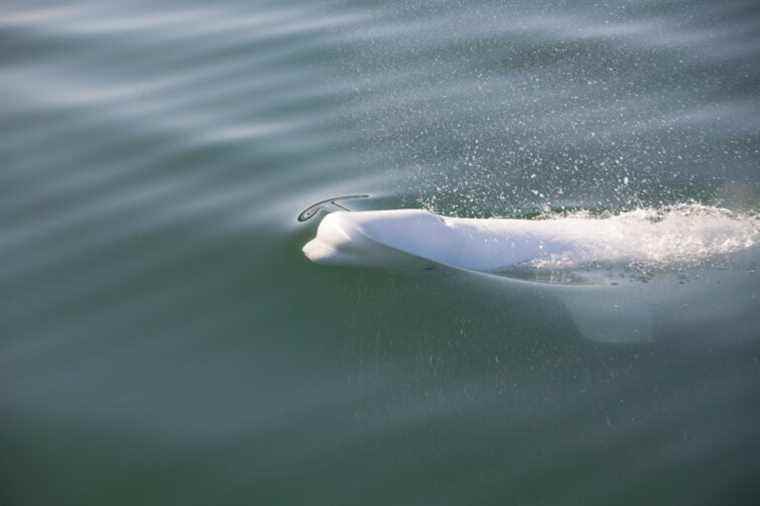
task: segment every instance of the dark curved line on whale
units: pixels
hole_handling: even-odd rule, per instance
[[[352,210],[338,203],[337,201],[343,200],[363,198],[369,198],[370,194],[352,194],[350,195],[343,195],[322,200],[312,204],[299,213],[296,219],[300,222],[304,222],[314,217],[320,209],[326,205],[333,205],[345,211],[352,211]]]

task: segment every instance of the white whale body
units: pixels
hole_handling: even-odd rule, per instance
[[[331,265],[375,266],[387,266],[396,259],[388,248],[446,265],[478,271],[491,271],[523,263],[548,255],[581,255],[585,239],[579,230],[548,222],[517,220],[482,220],[445,218],[423,210],[386,210],[388,211],[336,212],[325,217],[319,226],[317,236],[304,247],[304,254],[313,262]]]
[[[302,249],[311,261],[323,264],[374,267],[389,267],[397,261],[399,252],[453,267],[484,272],[493,272],[517,266],[565,268],[591,263],[620,263],[631,262],[659,266],[667,264],[692,264],[711,257],[732,253],[748,248],[760,240],[760,222],[756,219],[737,219],[723,211],[692,206],[688,209],[654,217],[651,211],[633,212],[603,219],[594,219],[579,216],[536,220],[508,219],[472,219],[443,217],[424,210],[395,210],[348,212],[335,212],[326,216],[319,226],[316,237]]]
[[[305,256],[314,263],[337,266],[400,268],[428,268],[433,265],[489,275],[523,267],[535,270],[582,270],[584,275],[591,273],[592,283],[548,285],[500,277],[497,282],[521,296],[557,297],[571,315],[579,332],[589,339],[606,342],[639,342],[653,339],[657,329],[700,329],[719,321],[735,319],[753,320],[750,336],[760,331],[760,277],[756,268],[760,259],[760,221],[757,216],[737,215],[721,209],[695,205],[663,210],[640,210],[602,218],[579,215],[534,220],[449,218],[416,209],[348,212],[340,211],[326,215],[319,226],[315,238],[302,247]],[[642,282],[608,274],[609,265],[642,266],[659,270],[660,274]],[[602,265],[601,276],[593,278],[594,270],[582,267],[589,265]],[[717,260],[731,257],[733,265],[729,268]],[[755,294],[751,297],[737,298],[736,293]],[[694,275],[684,283],[684,272]]]

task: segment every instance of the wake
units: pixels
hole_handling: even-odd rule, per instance
[[[552,222],[561,227],[568,227],[585,236],[586,240],[579,242],[578,247],[557,253],[544,254],[525,262],[524,266],[539,269],[565,269],[580,268],[591,265],[615,265],[634,268],[638,270],[666,270],[681,269],[730,261],[730,256],[751,249],[760,243],[760,216],[752,213],[739,213],[723,208],[698,204],[681,204],[660,208],[645,208],[618,213],[593,214],[587,211],[578,211],[570,213],[542,215],[539,220]]]

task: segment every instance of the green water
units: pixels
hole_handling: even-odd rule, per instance
[[[465,216],[532,216],[546,208],[618,210],[695,201],[746,211],[758,207],[760,135],[760,11],[753,2],[258,2],[7,2],[0,14],[0,456],[0,505],[448,504],[593,505],[757,504],[760,460],[760,284],[750,268],[741,290],[718,290],[703,297],[703,319],[671,318],[651,341],[618,345],[587,340],[565,308],[543,290],[510,291],[496,280],[450,272],[405,273],[324,267],[307,263],[300,249],[314,234],[318,218],[301,223],[295,218],[309,204],[339,194],[370,193],[356,208],[428,207],[446,214]]]

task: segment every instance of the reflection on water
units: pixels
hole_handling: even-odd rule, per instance
[[[756,503],[760,288],[752,276],[717,269],[703,280],[632,283],[667,302],[648,313],[616,309],[617,299],[556,298],[530,284],[448,271],[412,276],[379,271],[327,269],[307,264],[299,251],[319,220],[296,221],[307,205],[336,195],[371,194],[351,203],[358,209],[426,206],[448,216],[528,216],[549,208],[621,211],[696,202],[747,214],[758,209],[760,10],[750,1],[504,2],[298,2],[55,2],[10,0],[0,12],[0,296],[0,455],[0,504],[304,503],[601,504]],[[657,339],[619,345],[583,339],[587,327],[602,324],[576,318],[603,303],[624,315],[631,329],[656,328]]]

